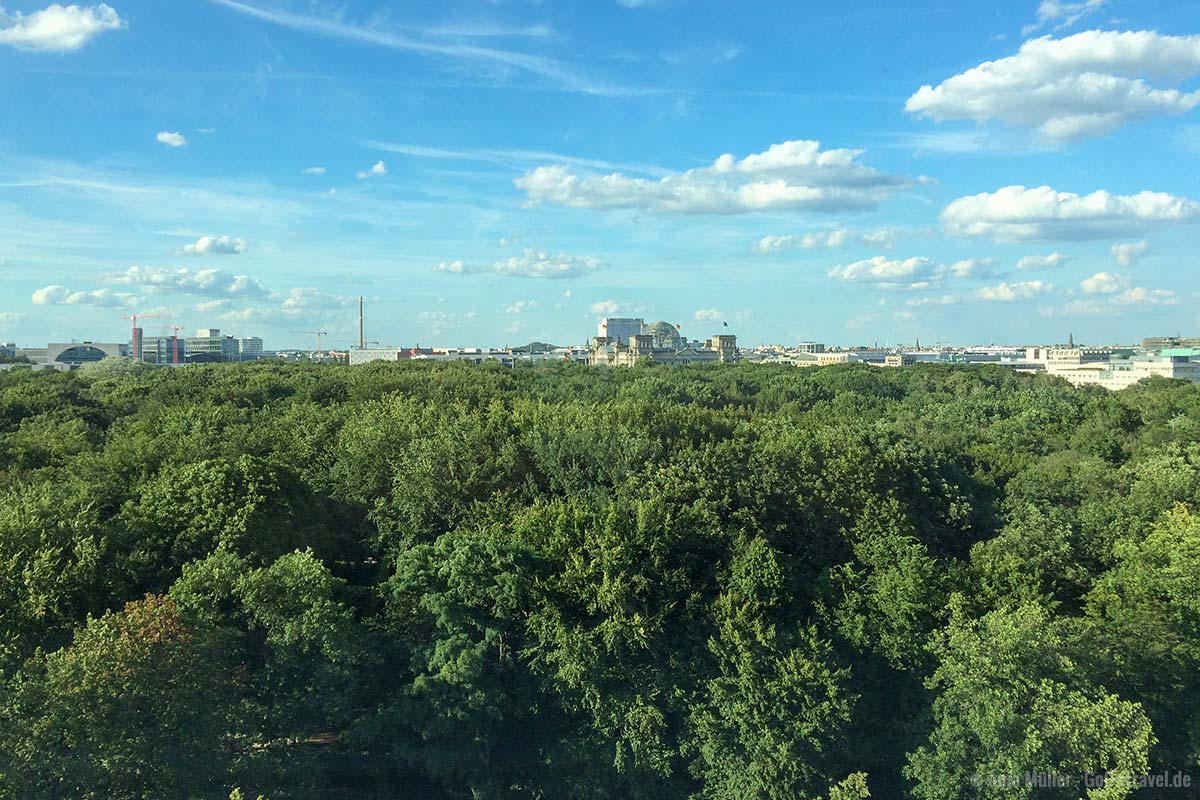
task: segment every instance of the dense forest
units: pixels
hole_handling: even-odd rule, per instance
[[[107,361],[70,374],[14,372],[0,376],[0,797],[126,800],[255,798],[628,798],[738,800],[1189,797],[1196,789],[1140,787],[1183,774],[1200,781],[1200,387],[1159,379],[1116,394],[990,367],[725,367],[604,370],[566,364],[512,369],[447,364],[213,365],[171,370]]]

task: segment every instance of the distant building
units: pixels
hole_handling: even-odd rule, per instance
[[[668,365],[683,365],[713,363],[732,363],[738,359],[736,337],[731,335],[714,336],[703,343],[686,341],[680,334],[677,327],[664,321],[658,321],[646,326],[627,343],[613,337],[598,336],[593,340],[588,357],[588,364],[607,366],[632,366],[639,363],[652,363]]]
[[[879,350],[860,350],[832,352],[826,351],[816,354],[817,366],[826,366],[845,363],[853,363],[884,364],[888,355],[887,351]]]
[[[1098,347],[1075,347],[1057,348],[1046,348],[1043,356],[1049,371],[1058,368],[1067,368],[1081,365],[1107,362],[1120,353],[1112,348]]]
[[[1086,362],[1070,366],[1047,366],[1046,373],[1063,378],[1074,385],[1092,384],[1115,390],[1127,388],[1146,378],[1157,377],[1180,379],[1200,383],[1200,365],[1187,355],[1146,355],[1104,362]]]
[[[641,335],[645,326],[644,318],[623,318],[609,317],[603,319],[599,322],[597,336],[606,337],[616,342],[626,345],[630,344],[634,336]]]
[[[811,342],[801,342],[794,348],[796,352],[805,353],[816,354],[825,352],[826,347],[823,343]]]
[[[259,337],[242,337],[237,340],[238,353],[241,358],[246,360],[260,357],[264,353],[263,340]]]
[[[188,363],[231,361],[238,360],[238,342],[233,336],[222,336],[219,329],[206,329],[198,329],[195,336],[185,338],[185,345]]]
[[[890,354],[885,357],[883,366],[893,368],[908,367],[917,363],[917,357],[911,354],[899,353],[901,354]]]
[[[142,336],[140,340],[141,348],[141,360],[147,363],[156,364],[171,364],[175,362],[177,351],[179,363],[184,363],[186,350],[185,339],[170,336],[146,337]]]
[[[16,350],[15,355],[24,356],[34,363],[44,365],[63,365],[68,368],[78,367],[84,364],[97,362],[109,357],[129,357],[131,353],[130,345],[125,343],[72,342],[70,343],[50,343],[44,348],[21,348]]]
[[[1142,340],[1141,345],[1141,349],[1152,352],[1176,348],[1200,349],[1200,337],[1150,337]]]

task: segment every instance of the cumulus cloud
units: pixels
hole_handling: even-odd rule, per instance
[[[1063,266],[1070,261],[1070,256],[1056,252],[1045,255],[1031,255],[1020,258],[1017,263],[1017,269],[1021,271],[1039,271],[1056,269]]]
[[[595,314],[611,315],[616,313],[621,309],[617,301],[609,300],[594,302],[590,307],[591,312]]]
[[[1149,244],[1145,241],[1114,244],[1110,250],[1118,266],[1125,268],[1133,268],[1149,250]]]
[[[1129,123],[1157,116],[1182,114],[1200,103],[1200,92],[1182,92],[1172,86],[1200,73],[1200,36],[1166,36],[1150,31],[1107,32],[1089,31],[1058,39],[1047,36],[1025,42],[1014,56],[983,63],[934,86],[924,85],[906,101],[906,111],[938,121],[964,119],[982,122],[991,120],[1039,131],[1047,140],[1058,142],[1104,135]],[[1146,82],[1156,78],[1168,84],[1160,88]]]
[[[136,286],[146,291],[161,293],[173,292],[214,297],[266,297],[269,293],[257,279],[244,275],[237,275],[215,269],[190,270],[186,268],[175,270],[151,267],[132,266],[123,272],[106,276],[106,283]]]
[[[725,315],[718,309],[709,308],[696,310],[694,314],[694,320],[702,322],[708,322],[719,321],[723,319]]]
[[[1008,302],[1019,300],[1029,299],[1050,290],[1051,286],[1041,281],[1027,281],[1010,283],[1001,282],[995,286],[981,288],[975,295],[983,300],[992,301]]]
[[[1036,22],[1023,28],[1021,33],[1026,35],[1042,28],[1049,24],[1053,25],[1055,30],[1069,27],[1084,17],[1098,10],[1106,4],[1107,0],[1079,0],[1075,2],[1064,2],[1060,0],[1042,0],[1037,10],[1037,18]]]
[[[133,294],[116,292],[106,288],[94,290],[72,290],[60,285],[52,284],[34,291],[31,300],[34,305],[86,305],[102,307],[129,307],[141,303],[141,298]]]
[[[545,203],[585,209],[633,209],[664,213],[699,213],[728,214],[787,209],[826,211],[873,208],[889,195],[912,184],[908,178],[886,175],[859,162],[862,150],[842,149],[822,150],[818,141],[788,141],[739,160],[727,153],[708,166],[666,176],[656,180],[615,173],[601,176],[577,173],[565,165],[539,166],[513,182],[527,194],[531,203]]]
[[[54,3],[44,9],[24,15],[19,12],[7,13],[0,5],[0,43],[12,46],[20,50],[35,52],[67,52],[76,50],[101,33],[121,28],[124,24],[115,10],[106,4],[92,6],[64,5]]]
[[[1123,290],[1128,286],[1128,281],[1125,277],[1106,272],[1099,272],[1090,277],[1083,280],[1080,285],[1085,294],[1113,294]]]
[[[833,267],[827,273],[829,277],[851,282],[874,284],[882,288],[923,288],[934,282],[941,280],[945,274],[945,267],[925,257],[916,257],[905,259],[888,259],[882,255],[871,258]]]
[[[186,137],[177,132],[161,131],[156,134],[156,140],[160,143],[164,144],[172,148],[181,148],[187,144]]]
[[[1200,218],[1200,202],[1168,194],[1145,191],[1135,195],[1116,195],[1100,190],[1084,196],[1072,193],[1059,192],[1048,186],[1029,188],[1022,186],[1008,186],[993,192],[957,198],[941,212],[942,223],[950,233],[1006,241],[1053,239],[1096,239],[1138,233],[1169,224],[1194,221]]]
[[[246,240],[223,235],[215,237],[209,236],[200,237],[195,243],[187,244],[181,249],[181,253],[201,255],[228,255],[245,253],[247,246]]]
[[[380,160],[367,170],[357,172],[358,179],[362,180],[378,176],[383,176],[387,174],[387,168],[384,162]]]
[[[596,258],[561,254],[554,254],[528,247],[522,254],[497,261],[489,266],[473,266],[465,264],[460,260],[441,262],[434,271],[452,274],[488,274],[511,277],[554,279],[564,279],[581,277],[604,267],[604,262]]]
[[[758,252],[765,254],[793,249],[821,249],[842,247],[852,244],[857,244],[889,250],[895,242],[895,229],[884,229],[862,233],[843,228],[837,229],[817,231],[801,235],[773,235],[765,236],[756,243],[755,248]]]
[[[978,279],[997,276],[997,261],[992,258],[976,258],[960,260],[948,265],[923,257],[916,257],[905,259],[890,259],[884,256],[877,256],[872,258],[834,267],[827,272],[829,277],[849,282],[868,283],[884,289],[924,289],[938,284],[950,277],[962,279]]]

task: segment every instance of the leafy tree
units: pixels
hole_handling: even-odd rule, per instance
[[[222,798],[231,754],[229,715],[234,708],[234,677],[225,659],[222,639],[209,629],[184,625],[172,600],[148,595],[144,600],[128,603],[123,611],[90,619],[67,648],[31,659],[13,679],[0,710],[0,786],[6,796],[37,798],[99,798],[139,800],[147,797]]]

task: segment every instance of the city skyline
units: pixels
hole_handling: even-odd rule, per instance
[[[1200,215],[1200,125],[1193,110],[1200,101],[1200,8],[1106,0],[1006,4],[825,4],[784,11],[771,4],[701,5],[683,0],[606,0],[574,6],[531,3],[345,4],[335,13],[313,2],[201,0],[164,7],[146,0],[70,5],[8,0],[0,10],[0,103],[12,110],[0,135],[0,341],[124,340],[131,314],[162,314],[164,323],[270,338],[272,346],[304,346],[307,330],[328,330],[330,342],[357,342],[357,297],[366,296],[368,339],[399,345],[580,344],[608,315],[666,319],[701,339],[729,326],[744,343],[911,341],[996,342],[1132,342],[1147,336],[1196,332],[1195,257],[1188,245]]]

